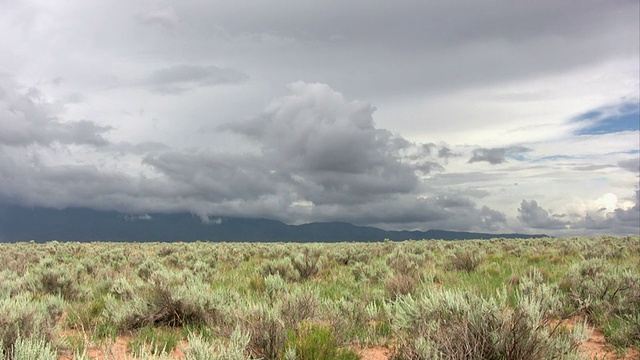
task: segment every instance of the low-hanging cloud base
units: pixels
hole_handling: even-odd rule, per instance
[[[16,206],[0,206],[0,242],[34,241],[38,242],[53,241],[75,241],[88,242],[97,241],[130,242],[218,241],[233,242],[370,242],[387,240],[416,240],[429,239],[452,240],[501,238],[534,238],[547,237],[543,234],[532,235],[526,234],[493,234],[436,230],[420,231],[389,231],[373,227],[354,226],[348,223],[338,222],[313,223],[298,225],[287,225],[278,221],[263,219],[212,217],[204,219],[188,213],[131,215],[114,212],[78,208],[62,210],[39,208],[27,208]]]
[[[0,202],[54,208],[81,207],[137,213],[158,212],[191,212],[204,219],[210,216],[241,216],[270,218],[295,223],[314,221],[340,221],[399,229],[445,229],[461,231],[528,231],[532,230],[637,232],[638,227],[638,195],[623,209],[617,201],[595,211],[569,215],[550,214],[534,200],[522,200],[515,225],[504,212],[478,203],[491,194],[488,188],[508,176],[498,173],[523,171],[537,161],[525,158],[536,151],[523,145],[502,148],[452,147],[446,144],[416,143],[377,126],[373,120],[374,107],[367,103],[349,100],[325,84],[296,82],[289,85],[289,94],[274,100],[258,115],[248,120],[221,125],[217,131],[228,133],[242,143],[244,151],[226,149],[215,151],[203,147],[177,149],[163,144],[147,143],[140,144],[116,143],[108,140],[110,128],[85,120],[64,122],[57,117],[54,104],[48,103],[36,89],[21,90],[5,76],[0,99],[4,115],[0,125],[5,136],[0,138]],[[476,166],[484,163],[502,170],[478,172],[446,170],[455,163]],[[633,171],[631,158],[612,165]]]

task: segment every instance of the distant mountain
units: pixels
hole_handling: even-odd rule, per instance
[[[54,240],[65,241],[162,242],[186,241],[269,242],[369,242],[385,240],[434,239],[452,240],[502,238],[535,238],[547,236],[542,234],[531,235],[521,234],[491,234],[436,230],[422,231],[388,231],[374,227],[360,226],[342,222],[327,222],[298,225],[288,225],[279,221],[264,219],[224,217],[214,218],[204,223],[200,217],[188,213],[131,215],[110,211],[102,211],[80,208],[73,208],[60,210],[40,207],[31,208],[8,205],[0,205],[0,242],[10,242],[34,240],[40,242]]]

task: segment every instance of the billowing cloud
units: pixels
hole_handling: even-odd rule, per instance
[[[527,201],[523,200],[518,210],[519,214],[518,219],[530,227],[537,229],[563,229],[572,224],[568,221],[561,220],[564,215],[558,215],[556,214],[550,215],[548,211],[540,207],[535,200]]]
[[[249,141],[256,150],[245,153],[215,152],[205,149],[174,149],[163,144],[153,143],[135,145],[126,143],[112,144],[95,153],[93,163],[107,162],[103,167],[84,164],[80,153],[75,154],[77,162],[58,165],[48,163],[39,157],[26,157],[14,151],[0,154],[0,180],[4,185],[0,193],[0,199],[14,203],[59,207],[78,206],[143,213],[151,211],[190,211],[203,216],[266,216],[292,222],[325,220],[330,221],[338,220],[400,228],[404,226],[468,230],[496,230],[505,227],[506,219],[503,213],[475,203],[466,196],[440,193],[424,194],[424,176],[445,168],[437,162],[438,156],[435,145],[415,144],[387,130],[376,127],[372,117],[375,107],[363,102],[346,100],[343,95],[323,84],[308,84],[299,82],[289,86],[290,94],[274,100],[262,113],[247,121],[227,124],[223,128]],[[123,166],[137,159],[142,160],[143,168],[139,170],[123,171]],[[120,163],[108,163],[107,158],[117,155]],[[31,179],[27,183],[16,179]]]
[[[622,209],[618,208],[614,210],[614,216],[617,220],[625,225],[634,228],[640,228],[640,190],[636,190],[635,195],[635,205],[628,209]]]
[[[24,146],[32,144],[47,145],[56,142],[64,144],[81,144],[97,146],[103,146],[109,143],[105,135],[111,128],[107,126],[100,126],[89,120],[69,121],[61,121],[58,115],[61,111],[56,105],[48,101],[42,92],[35,88],[20,90],[14,82],[9,77],[0,75],[0,145],[17,146]]]
[[[551,214],[546,210],[540,207],[535,200],[529,201],[523,200],[519,209],[518,219],[529,227],[537,229],[560,230],[562,234],[580,233],[585,231],[591,232],[625,234],[637,232],[640,227],[640,191],[636,190],[633,199],[626,200],[621,202],[613,193],[605,194],[593,202],[591,207],[585,209],[581,212],[576,212],[568,214]]]
[[[640,229],[640,190],[635,190],[634,205],[628,208],[621,208],[609,209],[603,208],[596,212],[591,212],[584,215],[584,218],[575,226],[589,230],[612,230],[623,233],[626,231],[632,231]]]
[[[316,204],[339,202],[349,203],[388,194],[413,192],[419,183],[416,168],[411,164],[403,161],[403,154],[412,151],[415,145],[387,130],[376,128],[372,116],[374,109],[370,104],[354,101],[346,101],[342,95],[324,84],[308,84],[299,82],[289,85],[291,94],[275,101],[259,116],[250,121],[228,124],[224,129],[246,136],[261,149],[265,161],[277,171],[289,174],[306,199]],[[438,164],[428,166],[421,162],[421,170],[429,171]]]

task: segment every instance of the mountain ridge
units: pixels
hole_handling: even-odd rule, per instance
[[[502,238],[533,238],[548,237],[544,234],[496,234],[460,231],[436,230],[386,230],[370,226],[361,226],[339,221],[325,222],[315,222],[297,225],[289,225],[281,221],[262,218],[220,217],[210,217],[208,221],[203,221],[199,216],[189,213],[155,213],[136,215],[107,210],[98,210],[82,208],[55,209],[40,207],[25,207],[13,205],[0,205],[0,242],[30,241],[43,242],[52,240],[90,242],[94,241],[135,242],[215,241],[220,242],[372,242],[386,240],[432,239],[453,240]]]

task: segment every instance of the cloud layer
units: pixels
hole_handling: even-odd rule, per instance
[[[0,41],[6,50],[0,53],[0,190],[0,202],[53,207],[81,206],[143,214],[150,211],[188,211],[202,215],[262,216],[292,223],[341,220],[396,229],[432,229],[566,233],[638,233],[638,209],[640,90],[639,4],[635,2],[592,2],[578,6],[569,1],[519,3],[499,0],[475,3],[409,1],[401,6],[380,1],[298,3],[291,1],[265,1],[247,7],[228,1],[209,3],[188,0],[170,5],[157,0],[136,4],[119,0],[88,2],[0,2]]]

